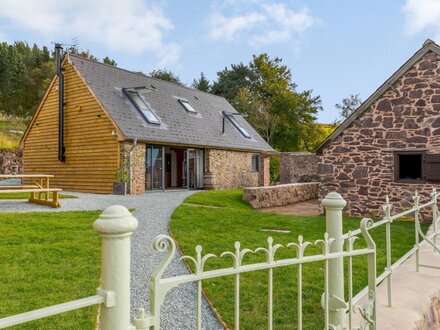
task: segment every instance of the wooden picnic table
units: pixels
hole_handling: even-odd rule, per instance
[[[50,188],[50,178],[54,178],[54,175],[48,174],[9,174],[7,175],[0,175],[0,180],[11,179],[29,179],[33,184],[9,185],[0,185],[0,193],[9,193],[26,192],[30,194],[28,202],[54,207],[58,207],[60,206],[58,193],[63,190],[59,188]],[[52,193],[52,198],[50,198],[50,193]]]

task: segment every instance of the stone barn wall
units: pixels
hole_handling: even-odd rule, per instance
[[[440,56],[430,51],[396,82],[338,137],[324,148],[320,157],[318,169],[322,182],[319,195],[321,200],[329,191],[338,191],[348,202],[347,212],[351,215],[358,216],[380,213],[385,200],[385,194],[389,194],[395,213],[412,205],[412,196],[416,188],[421,194],[421,202],[428,201],[433,184],[440,190],[440,182],[427,181],[418,183],[410,183],[394,182],[394,152],[399,151],[425,151],[432,154],[440,154]]]
[[[23,168],[22,149],[0,149],[0,174],[21,174]]]
[[[318,159],[316,155],[308,152],[283,152],[280,156],[280,184],[285,184],[289,183],[302,182],[319,181],[318,172]]]

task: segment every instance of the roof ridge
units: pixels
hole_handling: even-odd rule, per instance
[[[115,66],[108,64],[89,58],[84,57],[80,55],[69,52],[65,52],[68,56],[72,56],[82,60],[86,60],[90,62],[96,63],[113,69],[117,69],[125,72],[134,74],[138,75],[158,81],[173,85],[174,86],[184,88],[192,91],[197,92],[203,93],[208,95],[217,97],[221,98],[225,98],[222,96],[211,93],[199,90],[186,86],[175,83],[154,77],[152,77],[139,71],[134,71]]]

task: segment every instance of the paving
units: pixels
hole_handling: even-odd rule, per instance
[[[187,191],[179,191],[177,192],[155,192],[134,196],[122,196],[93,194],[70,192],[62,192],[65,194],[78,196],[80,198],[61,199],[61,207],[56,209],[45,206],[27,203],[23,200],[0,200],[0,212],[55,212],[85,210],[102,210],[109,206],[116,204],[135,209],[134,215],[139,220],[139,225],[132,238],[131,274],[132,316],[133,318],[138,307],[142,307],[149,311],[149,279],[152,272],[162,259],[165,254],[154,251],[151,245],[154,238],[160,234],[169,234],[168,229],[169,220],[174,209],[183,202],[185,198],[195,192]],[[173,288],[165,299],[161,314],[161,329],[194,329],[196,320],[196,284],[192,283]],[[203,299],[202,314],[203,329],[224,329],[217,320],[207,302]],[[164,277],[181,274],[187,274],[188,270],[177,254],[165,272]]]
[[[415,253],[394,271],[392,275],[392,307],[388,307],[387,302],[387,285],[386,281],[381,282],[376,290],[377,300],[377,319],[378,329],[440,329],[435,325],[432,327],[422,326],[424,317],[429,313],[434,301],[440,297],[439,282],[440,284],[440,269],[436,269],[420,267],[419,272],[416,271]],[[433,248],[425,243],[420,249],[420,263],[428,265],[440,267],[440,254],[433,251]],[[354,316],[354,326],[358,325],[361,319],[358,312]],[[362,306],[365,300],[365,298],[357,305]],[[439,315],[436,315],[437,321]]]
[[[311,216],[317,216],[321,214],[318,199],[313,199],[307,201],[295,203],[290,205],[274,207],[258,209],[258,211],[269,213],[272,213],[288,215]]]

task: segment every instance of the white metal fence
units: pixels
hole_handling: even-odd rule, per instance
[[[182,283],[197,282],[197,318],[193,328],[202,329],[201,309],[203,280],[226,276],[233,276],[235,280],[234,293],[235,320],[234,329],[240,329],[240,274],[260,270],[268,270],[268,293],[267,328],[273,329],[273,269],[297,264],[297,309],[298,329],[303,329],[302,312],[302,284],[303,274],[302,265],[314,262],[324,263],[324,291],[321,302],[324,312],[325,329],[358,329],[379,329],[376,319],[376,286],[386,278],[388,287],[388,306],[392,304],[391,284],[393,271],[414,253],[416,254],[416,269],[423,267],[440,268],[434,265],[420,264],[418,256],[420,247],[424,244],[430,244],[436,252],[440,252],[436,245],[438,221],[440,220],[437,202],[439,194],[434,188],[429,202],[420,205],[420,198],[417,193],[413,196],[414,202],[413,208],[395,215],[391,215],[392,206],[387,198],[384,207],[385,216],[380,221],[374,222],[368,218],[362,219],[359,229],[343,234],[343,226],[342,211],[346,203],[338,193],[329,193],[322,202],[326,212],[326,232],[323,239],[306,243],[300,235],[297,241],[284,246],[274,243],[270,236],[267,241],[267,247],[262,247],[252,250],[241,247],[240,242],[235,242],[235,252],[223,252],[219,257],[212,254],[204,254],[201,246],[196,246],[196,257],[186,256],[181,257],[194,264],[196,272],[192,274],[161,278],[176,252],[176,243],[167,235],[159,235],[153,242],[154,250],[167,253],[153,273],[150,280],[150,314],[141,310],[132,325],[130,318],[130,236],[137,227],[137,221],[126,208],[119,206],[112,206],[106,209],[95,222],[94,228],[102,236],[101,269],[101,283],[96,295],[82,299],[0,319],[0,329],[93,305],[100,305],[99,326],[104,330],[145,329],[160,329],[160,308],[168,291]],[[415,246],[392,265],[391,259],[391,225],[394,220],[414,213],[415,225]],[[368,230],[383,225],[386,229],[386,248],[387,266],[384,272],[376,278],[376,246]],[[368,259],[368,285],[353,297],[353,256],[366,255]],[[422,231],[420,224],[420,211],[431,208],[433,219],[432,233],[427,237]],[[204,266],[207,260],[215,257],[232,259],[231,267],[205,271]],[[247,253],[265,253],[266,262],[242,264],[243,259]],[[304,255],[305,249],[311,245],[317,245],[322,247],[322,254]],[[292,256],[284,259],[275,258],[278,249],[292,249]],[[344,282],[344,260],[347,260],[348,302],[345,301]],[[354,309],[359,309],[362,319],[360,325],[354,326],[352,316]],[[360,234],[365,241],[367,248],[355,249],[353,244]],[[357,307],[358,302],[368,293],[366,301],[362,307]]]

